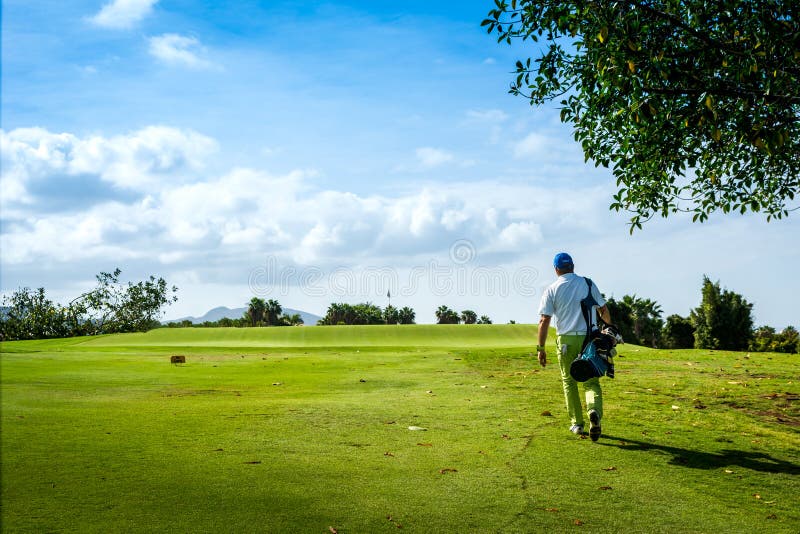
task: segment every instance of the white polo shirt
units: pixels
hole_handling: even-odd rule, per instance
[[[556,330],[559,335],[574,332],[585,334],[587,330],[587,326],[581,311],[580,301],[588,295],[588,286],[584,277],[571,273],[567,273],[558,277],[556,281],[547,288],[542,296],[539,308],[539,314],[554,317]],[[599,307],[603,307],[606,303],[595,283],[592,281],[592,294]],[[596,321],[595,310],[593,306],[590,318]]]

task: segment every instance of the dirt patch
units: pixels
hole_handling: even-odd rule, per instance
[[[732,401],[722,402],[725,405],[743,412],[767,422],[771,422],[796,427],[800,427],[800,414],[795,413],[795,410],[789,411],[792,402],[786,402],[785,407],[778,405],[772,409],[764,409]]]

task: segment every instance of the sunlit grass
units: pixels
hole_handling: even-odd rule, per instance
[[[604,379],[606,414],[603,437],[597,444],[570,434],[555,366],[540,370],[530,355],[536,328],[523,325],[421,326],[242,329],[164,329],[142,334],[2,344],[2,522],[4,531],[331,532],[411,531],[416,532],[549,532],[585,528],[595,532],[797,532],[800,525],[800,447],[797,356],[699,351],[656,351],[628,345],[622,349],[615,380]],[[171,354],[186,354],[186,365],[169,364]]]

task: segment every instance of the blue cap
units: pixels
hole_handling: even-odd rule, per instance
[[[553,264],[555,268],[562,269],[574,267],[573,261],[570,255],[564,252],[560,252],[554,257]]]

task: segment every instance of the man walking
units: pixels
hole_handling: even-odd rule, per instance
[[[584,426],[584,417],[577,382],[570,376],[570,364],[580,353],[587,331],[595,322],[595,310],[593,306],[589,311],[589,325],[582,312],[581,301],[590,293],[597,305],[600,316],[606,324],[612,324],[606,303],[596,285],[574,273],[574,263],[569,254],[561,252],[555,256],[553,263],[558,279],[545,290],[540,303],[539,312],[540,316],[537,351],[538,360],[542,367],[546,367],[547,359],[545,348],[551,318],[555,316],[557,333],[556,346],[566,405],[571,421],[570,431],[579,435],[583,434]],[[601,434],[601,420],[603,416],[602,392],[599,378],[595,377],[584,382],[584,388],[587,412],[590,422],[589,434],[592,441],[597,441]]]

